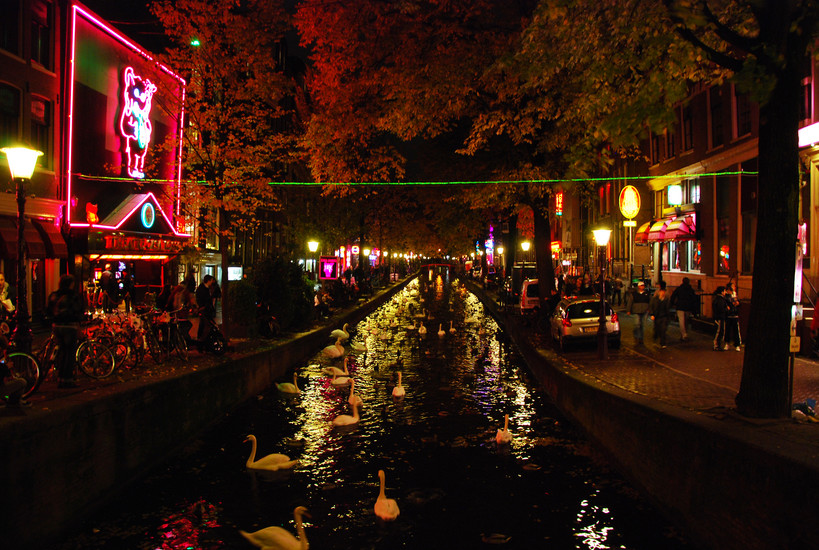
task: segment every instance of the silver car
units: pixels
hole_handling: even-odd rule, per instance
[[[565,351],[573,342],[596,342],[599,328],[599,320],[601,303],[599,298],[590,297],[576,298],[564,298],[556,307],[550,319],[550,329],[552,338],[561,351]],[[606,328],[608,335],[608,343],[611,348],[618,348],[620,344],[620,326],[617,314],[606,301]]]

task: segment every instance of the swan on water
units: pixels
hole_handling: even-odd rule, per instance
[[[347,376],[341,376],[334,374],[332,379],[331,384],[335,386],[344,386],[350,384],[353,379]]]
[[[452,319],[450,322],[449,332],[452,334],[453,334],[457,331],[456,330],[453,325],[454,321]]]
[[[347,366],[348,358],[344,356],[343,370],[337,367],[333,366],[326,367],[322,368],[322,373],[326,374],[329,376],[349,376],[349,374]]]
[[[393,521],[399,516],[400,512],[397,502],[393,499],[386,498],[385,493],[385,474],[383,470],[379,470],[378,474],[380,481],[380,490],[374,508],[376,516],[385,521]]]
[[[363,401],[361,397],[355,393],[355,380],[351,378],[350,391],[350,395],[347,402],[351,405],[361,406],[363,405]]]
[[[351,348],[353,351],[360,352],[366,351],[366,345],[361,343],[351,343]]]
[[[334,339],[341,340],[342,343],[349,339],[349,334],[348,330],[349,324],[344,322],[343,328],[334,330],[330,333],[330,337]]]
[[[509,416],[507,413],[505,416],[504,426],[503,430],[498,429],[496,436],[496,441],[498,445],[505,444],[509,444],[512,439],[512,434],[508,431]]]
[[[340,427],[353,425],[358,424],[360,419],[358,411],[358,405],[352,403],[351,407],[353,414],[349,415],[343,414],[338,416],[332,420],[332,425],[335,427]]]
[[[293,514],[295,522],[298,538],[288,531],[280,527],[274,526],[269,527],[250,533],[240,530],[240,534],[252,544],[260,548],[274,550],[307,550],[309,545],[302,522],[302,515],[310,517],[305,507],[301,506],[295,508]]]
[[[427,334],[427,330],[425,326],[422,321],[418,329],[418,334],[421,335],[425,335]]]
[[[397,385],[393,388],[392,392],[392,396],[398,398],[403,398],[405,395],[405,390],[402,384],[402,374],[399,370],[398,375],[398,381]]]
[[[322,352],[326,357],[332,358],[336,358],[341,357],[344,353],[344,349],[341,343],[340,339],[336,339],[336,343],[328,346],[323,349]]]
[[[442,323],[440,324],[439,325],[439,329],[437,333],[438,336],[440,337],[444,337],[446,333],[443,329],[442,327]]]
[[[279,392],[283,393],[294,394],[300,394],[301,392],[298,386],[297,381],[297,372],[294,371],[293,376],[293,383],[286,382],[282,383],[276,383],[276,386]]]
[[[246,463],[247,468],[260,470],[275,471],[292,468],[298,464],[299,460],[291,460],[289,456],[277,453],[271,454],[257,460],[255,459],[257,448],[257,441],[255,435],[248,435],[244,442],[251,441],[252,445],[251,453]]]

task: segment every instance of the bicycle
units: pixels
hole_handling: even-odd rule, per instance
[[[201,352],[204,351],[220,356],[227,352],[227,342],[224,336],[221,332],[215,320],[208,317],[202,316],[199,323],[207,323],[207,330],[203,339],[194,341]]]
[[[185,361],[188,361],[188,347],[177,315],[180,310],[169,312],[167,317],[161,315],[159,321],[155,328],[157,339],[165,354],[165,358],[169,359],[172,353],[176,352],[179,358]],[[183,321],[190,329],[190,324],[186,319]]]
[[[92,339],[86,339],[78,345],[74,358],[75,363],[81,371],[91,378],[101,379],[111,375],[116,365],[116,360],[112,351],[100,342]],[[28,394],[34,393],[51,372],[57,372],[56,364],[61,351],[60,344],[52,333],[45,343],[39,354],[40,371],[36,382]]]
[[[3,353],[0,357],[0,361],[4,362],[8,368],[13,378],[20,378],[25,380],[26,384],[21,398],[27,398],[34,390],[40,375],[39,362],[32,356],[23,352],[11,351],[12,346],[6,337],[4,333],[0,333],[0,343]]]

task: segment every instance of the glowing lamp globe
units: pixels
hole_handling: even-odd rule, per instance
[[[306,244],[308,244],[308,248],[310,252],[316,252],[318,248],[319,243],[316,241],[310,241]]]
[[[593,230],[594,238],[598,246],[606,246],[609,241],[611,233],[611,229],[597,229]]]
[[[0,150],[6,154],[11,174],[12,179],[30,179],[33,174],[38,158],[43,155],[43,152],[23,147],[7,147]]]

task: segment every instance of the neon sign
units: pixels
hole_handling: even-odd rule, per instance
[[[559,192],[555,194],[555,216],[562,216],[563,212],[563,192]]]
[[[125,150],[128,163],[127,172],[129,176],[139,179],[144,178],[144,160],[151,137],[152,127],[149,117],[152,105],[152,98],[157,88],[150,80],[144,79],[136,75],[132,67],[127,67],[123,74],[123,81],[124,85],[122,114],[120,120],[120,132],[125,141]]]
[[[625,218],[632,219],[638,215],[641,206],[640,195],[636,188],[630,185],[626,185],[622,190],[619,197],[619,204],[621,213]]]
[[[140,213],[142,225],[147,229],[150,229],[153,225],[156,218],[155,214],[155,210],[153,204],[149,202],[145,202],[142,207]]]

